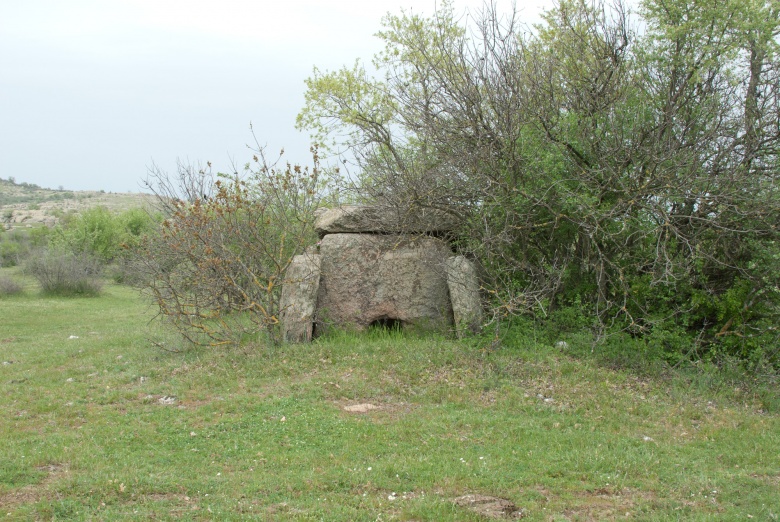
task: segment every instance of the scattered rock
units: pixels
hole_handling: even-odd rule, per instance
[[[378,409],[378,407],[372,404],[368,403],[359,404],[343,407],[344,411],[351,413],[366,413],[370,411]]]
[[[79,339],[79,337],[74,335],[70,335],[68,339]]]
[[[457,506],[466,508],[482,516],[493,519],[505,519],[514,520],[524,518],[525,512],[508,500],[496,497],[476,494],[469,494],[454,499],[454,502]]]
[[[176,400],[178,399],[174,396],[163,396],[158,399],[157,402],[162,405],[170,405],[175,404]]]

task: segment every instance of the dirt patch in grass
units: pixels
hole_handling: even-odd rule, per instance
[[[50,489],[50,485],[69,472],[68,467],[62,464],[49,464],[36,467],[38,471],[47,473],[42,480],[35,484],[29,484],[18,489],[10,491],[0,494],[0,511],[8,512],[26,504],[32,504],[40,502],[44,500],[53,500],[53,495]]]
[[[185,505],[195,505],[199,502],[198,498],[191,497],[182,493],[150,493],[139,496],[139,500],[142,502],[167,502]]]
[[[755,474],[751,474],[750,477],[757,480],[768,483],[775,486],[780,486],[780,475],[771,475],[761,474],[763,475]]]
[[[593,522],[605,520],[612,520],[631,517],[632,511],[640,504],[646,504],[654,499],[655,495],[650,492],[644,492],[627,488],[618,489],[606,488],[600,488],[590,491],[584,491],[576,493],[574,502],[563,509],[561,513],[567,520],[587,522]]]
[[[364,416],[369,418],[375,422],[393,422],[406,415],[416,408],[413,404],[402,402],[386,402],[374,400],[351,400],[349,401],[334,401],[333,404],[346,415],[351,416]]]
[[[496,497],[477,494],[469,494],[456,498],[453,502],[458,506],[469,510],[483,517],[496,520],[518,520],[522,518],[526,515],[525,511],[516,506],[515,504],[508,500]]]
[[[358,403],[360,404],[348,405],[341,408],[348,413],[355,413],[357,414],[362,413],[366,413],[378,409],[378,406],[370,403]]]

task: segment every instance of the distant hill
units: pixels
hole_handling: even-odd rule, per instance
[[[7,228],[39,226],[43,225],[54,226],[65,214],[74,213],[98,206],[103,206],[115,212],[120,212],[133,208],[150,206],[153,196],[140,193],[109,193],[102,191],[85,191],[57,190],[42,188],[35,184],[25,183],[18,183],[12,179],[0,179],[0,223]]]

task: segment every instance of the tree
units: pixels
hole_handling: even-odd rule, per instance
[[[470,26],[460,23],[450,2],[428,19],[405,13],[383,19],[385,50],[373,60],[382,80],[371,78],[360,64],[331,74],[314,70],[298,123],[321,137],[333,137],[354,156],[363,173],[357,188],[367,199],[386,205],[435,207],[459,216],[463,225],[457,238],[457,247],[483,264],[486,292],[496,316],[535,310],[548,314],[576,302],[591,317],[597,338],[622,329],[640,337],[674,325],[693,333],[709,348],[723,347],[742,355],[776,335],[770,325],[778,318],[778,225],[780,218],[778,187],[778,10],[776,2],[729,0],[722,3],[648,0],[642,4],[645,32],[636,33],[624,6],[565,0],[544,15],[544,23],[532,30],[519,23],[516,12],[503,16],[488,4]]]

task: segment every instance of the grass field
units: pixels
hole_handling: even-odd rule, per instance
[[[101,298],[62,298],[40,297],[28,280],[24,294],[0,298],[0,517],[10,520],[122,520],[131,519],[240,520],[487,520],[452,500],[464,494],[492,495],[514,502],[526,520],[776,520],[780,515],[780,420],[737,389],[686,389],[684,379],[646,377],[567,357],[550,346],[534,342],[532,333],[516,335],[500,349],[485,353],[471,344],[436,338],[420,339],[380,332],[364,337],[336,336],[308,345],[258,349],[164,351],[159,344],[174,350],[181,347],[150,320],[154,313],[129,288],[108,284]],[[365,403],[376,407],[364,413],[349,412],[349,407]],[[21,278],[17,271],[2,269],[0,275]]]

